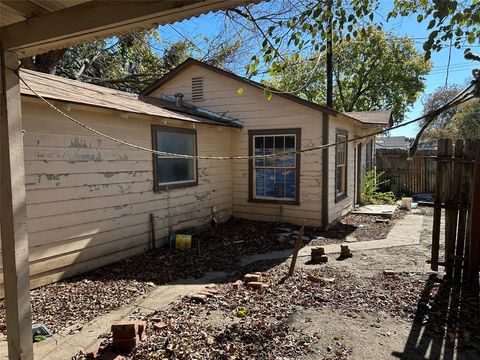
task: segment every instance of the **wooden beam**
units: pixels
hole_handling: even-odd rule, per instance
[[[44,15],[50,12],[42,7],[30,1],[7,0],[2,0],[3,4],[10,8],[11,8],[17,11],[27,18]]]
[[[234,7],[258,1],[259,0],[243,0],[239,1],[229,0],[173,0],[153,1],[138,0],[140,1],[93,1],[84,3],[3,27],[1,33],[1,41],[6,49],[15,51],[22,57],[43,53],[53,49],[64,48],[76,44],[127,32],[137,29],[146,29],[200,15],[212,11]]]
[[[14,53],[5,51],[0,47],[0,69],[1,73],[0,98],[0,152],[1,156],[0,175],[0,224],[3,266],[7,331],[8,349],[9,359],[16,359],[28,360],[33,359],[32,332],[29,278],[29,259],[26,220],[25,181],[22,130],[21,104],[19,80],[14,71],[18,66],[18,56]]]

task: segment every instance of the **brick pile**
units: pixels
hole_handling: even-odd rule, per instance
[[[268,286],[267,285],[267,284],[263,282],[262,273],[260,272],[252,272],[254,273],[249,273],[245,275],[243,281],[242,280],[238,280],[233,283],[232,284],[233,289],[239,291],[240,291],[243,285],[245,285],[245,287],[251,288],[256,290],[260,290]]]
[[[317,247],[311,249],[311,263],[314,264],[324,263],[328,262],[328,256],[326,255],[323,247]]]
[[[207,299],[215,296],[218,294],[218,291],[215,284],[211,284],[206,286],[206,289],[202,290],[197,293],[190,295],[190,300],[194,302],[206,303]]]

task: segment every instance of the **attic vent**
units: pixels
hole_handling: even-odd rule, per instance
[[[203,77],[196,77],[192,78],[192,101],[195,102],[202,101],[204,100],[203,81]]]

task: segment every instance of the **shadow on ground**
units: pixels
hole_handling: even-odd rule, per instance
[[[439,360],[462,359],[480,359],[480,327],[479,304],[479,294],[478,285],[464,283],[460,285],[454,285],[450,282],[440,279],[435,275],[431,275],[426,284],[417,305],[417,311],[409,334],[403,352],[395,352],[391,355],[400,359],[410,360],[421,359]]]

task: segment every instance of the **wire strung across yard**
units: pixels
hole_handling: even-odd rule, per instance
[[[480,76],[477,75],[470,85],[445,104],[435,110],[409,121],[393,126],[392,127],[342,141],[304,148],[303,149],[272,154],[262,155],[234,156],[217,156],[189,155],[166,152],[152,149],[133,144],[116,138],[103,133],[89,126],[67,114],[55,106],[37,92],[20,76],[19,71],[15,71],[18,77],[32,93],[57,112],[81,127],[97,135],[117,143],[134,149],[151,153],[163,157],[204,160],[248,160],[272,158],[290,155],[295,155],[313,151],[325,149],[339,145],[364,139],[406,126],[419,121],[423,119],[427,119],[419,135],[434,118],[443,112],[451,108],[480,95]]]

